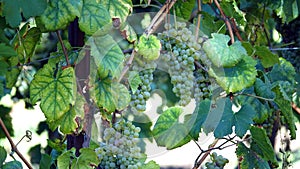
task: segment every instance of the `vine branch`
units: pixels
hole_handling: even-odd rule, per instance
[[[33,169],[33,167],[31,165],[19,151],[17,148],[16,144],[13,141],[3,121],[2,122],[2,118],[0,118],[0,125],[4,132],[4,133],[6,136],[11,146],[12,152],[16,152],[16,153],[25,164],[29,169]]]
[[[56,33],[58,37],[60,43],[63,51],[63,55],[64,54],[67,65],[68,67],[70,65],[68,57],[68,53],[66,48],[64,44],[61,36],[58,30],[57,29]]]
[[[292,103],[292,108],[299,114],[300,114],[300,110],[299,106],[298,108],[296,104],[292,102],[291,105]]]
[[[201,21],[201,15],[202,17],[201,10],[202,12],[201,5],[201,0],[197,0],[197,14],[198,12],[197,24],[196,28],[195,32],[196,30],[195,34],[196,38],[196,42],[198,42],[200,25]]]

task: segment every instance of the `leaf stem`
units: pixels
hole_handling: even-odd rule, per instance
[[[229,32],[231,40],[231,44],[233,44],[235,40],[234,39],[233,31],[230,23],[227,17],[224,13],[218,1],[219,0],[214,0],[214,2],[219,10],[222,16],[222,17],[224,20]]]
[[[61,36],[58,30],[57,29],[56,33],[58,37],[60,43],[64,54],[67,65],[67,67],[70,66],[69,60],[68,57],[68,53],[66,48],[64,44]]]
[[[264,100],[269,101],[274,101],[274,99],[270,99],[258,96],[249,94],[247,93],[241,93],[237,95],[243,95],[252,97]]]
[[[211,148],[215,147],[219,140],[220,139],[215,139],[211,145],[209,147],[209,151],[208,149],[199,161],[198,160],[201,156],[203,154],[203,150],[197,158],[195,162],[195,164],[193,168],[194,169],[198,169],[200,166],[204,161],[210,153],[212,149]]]
[[[33,167],[31,165],[25,158],[18,150],[16,145],[14,143],[4,123],[0,117],[0,125],[4,132],[4,133],[6,136],[11,146],[12,151],[15,152],[16,152],[16,153],[25,164],[29,169],[33,169]]]

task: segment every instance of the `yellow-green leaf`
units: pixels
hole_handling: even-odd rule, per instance
[[[132,10],[132,1],[130,0],[99,0],[101,4],[103,4],[108,11],[109,11],[111,18],[120,18],[122,22],[125,22],[126,19],[129,14]]]

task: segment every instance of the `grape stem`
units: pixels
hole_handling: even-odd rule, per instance
[[[3,121],[2,122],[2,118],[0,118],[0,125],[9,142],[11,146],[12,152],[16,152],[16,153],[25,164],[29,169],[33,169],[33,167],[31,165],[19,151],[17,148],[16,144],[13,141]]]

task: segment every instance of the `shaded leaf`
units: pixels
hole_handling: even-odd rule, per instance
[[[99,0],[101,4],[103,4],[108,11],[109,11],[111,18],[120,18],[122,22],[125,22],[126,19],[129,14],[132,10],[132,1],[130,0]]]
[[[70,106],[74,103],[76,88],[75,76],[73,68],[70,67],[63,70],[62,71],[59,67],[57,71],[54,68],[47,64],[41,69],[37,72],[32,81],[30,85],[30,97],[32,104],[36,103],[41,98],[41,102],[40,106],[45,115],[49,121],[55,121],[59,119],[69,110]]]
[[[80,15],[79,11],[78,6],[74,6],[69,0],[51,0],[48,4],[47,8],[41,16],[41,20],[48,31],[53,31],[61,29],[64,29],[69,23],[75,19],[75,17]]]
[[[181,113],[182,113],[182,109],[177,107],[173,107],[164,111],[159,117],[155,124],[152,132],[158,146],[165,146],[168,150],[176,148],[181,146],[187,143],[191,140],[191,137],[189,136],[189,132],[185,125],[181,123],[179,123],[178,119]]]
[[[120,83],[113,83],[111,91],[112,91],[112,97],[113,95],[115,105],[117,110],[121,110],[125,108],[129,105],[131,98],[130,94],[126,86]]]
[[[273,53],[265,46],[255,46],[255,55],[257,55],[261,61],[262,64],[264,68],[268,68],[273,66],[274,64],[279,63],[279,59],[278,55],[277,55]]]
[[[269,85],[264,83],[261,79],[257,78],[256,77],[255,86],[254,84],[255,90],[255,92],[257,95],[267,99],[273,99],[275,98],[275,94],[276,93],[272,92],[271,87],[272,87],[269,83]]]
[[[5,163],[2,167],[1,169],[22,169],[23,168],[21,162],[17,161],[12,161]]]
[[[7,153],[5,149],[3,148],[5,147],[0,146],[0,167],[1,167],[5,160],[7,156]]]
[[[26,1],[18,0],[4,0],[2,1],[3,5],[2,7],[3,9],[3,16],[5,16],[6,22],[12,27],[18,27],[20,23],[22,20],[22,15],[25,19],[29,19],[31,17],[38,16],[42,14],[46,8],[47,6],[47,0],[30,0]]]
[[[19,73],[20,75],[20,70],[16,67],[12,67],[10,71],[9,69],[6,73],[6,87],[9,88],[13,88],[11,87],[15,86],[16,83],[18,79]]]
[[[215,78],[217,82],[227,93],[232,92],[236,92],[246,88],[252,86],[256,79],[257,72],[255,67],[256,63],[257,62],[250,57],[246,55],[237,65],[231,68],[224,68],[220,67],[220,68],[213,66],[209,69],[209,75],[210,75]]]
[[[7,58],[11,56],[16,56],[17,54],[15,50],[12,48],[14,47],[8,46],[4,43],[0,43],[0,57],[5,57]]]
[[[60,126],[60,131],[65,134],[69,134],[75,131],[78,126],[75,120],[76,114],[75,108],[73,107],[71,107],[68,111],[63,114],[60,118],[54,121],[48,121],[50,129],[53,131],[58,127]]]
[[[273,67],[271,72],[269,73],[268,74],[269,79],[273,82],[278,81],[285,81],[294,82],[294,80],[296,73],[294,68],[291,63],[287,61],[283,58],[279,58],[280,64],[275,64]]]
[[[141,37],[140,35],[139,41],[136,47],[137,52],[145,58],[146,60],[151,61],[158,59],[158,58],[160,54],[161,45],[160,41],[156,36],[152,35],[151,35],[147,37],[144,33]]]
[[[242,138],[250,127],[251,124],[253,124],[253,120],[252,120],[256,114],[255,110],[248,104],[244,105],[243,105],[239,111],[234,114],[233,121],[235,128],[235,133],[241,138]]]
[[[108,25],[111,23],[111,19],[109,14],[105,7],[101,4],[96,2],[98,1],[94,0],[83,0],[83,2],[81,12],[79,19],[79,25],[80,29],[86,33],[86,34],[91,35],[95,33],[97,31],[101,29],[106,25]]]
[[[230,46],[228,46],[228,43],[230,39],[231,38],[227,35],[212,33],[212,38],[208,40],[203,44],[203,48],[207,55],[207,56],[212,62],[215,66],[220,67],[232,67],[239,63],[247,54],[246,50],[243,47],[239,41],[237,41]]]
[[[191,15],[192,12],[195,4],[195,1],[193,0],[186,0],[184,1],[177,1],[177,3],[175,3],[174,7],[176,14],[176,16],[182,18],[186,20],[190,19]]]
[[[130,71],[129,74],[128,80],[132,93],[135,93],[139,86],[139,84],[143,83],[142,82],[138,72],[136,71]]]
[[[2,120],[8,131],[13,138],[14,134],[14,131],[12,122],[12,118],[10,114],[12,108],[3,106],[4,105],[0,105],[0,117]],[[0,133],[0,139],[5,138],[6,138],[6,136],[3,130],[1,128]]]
[[[46,154],[42,154],[42,155],[39,166],[40,169],[50,169],[51,163],[52,165],[52,160],[50,155]]]

